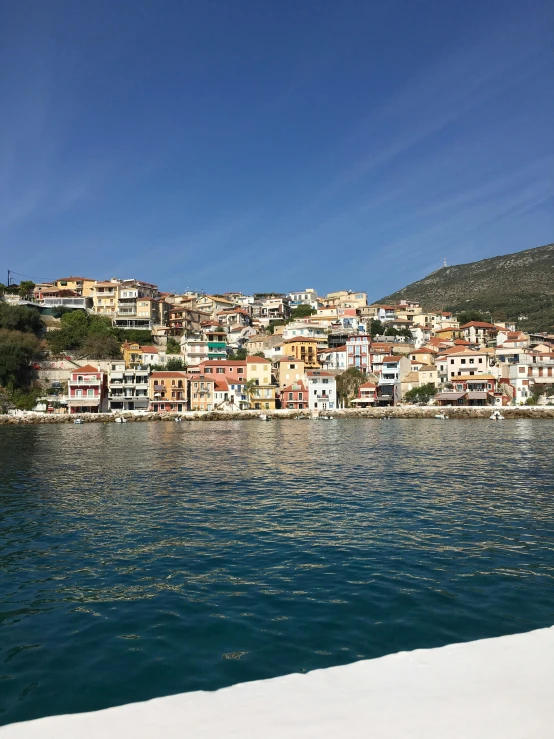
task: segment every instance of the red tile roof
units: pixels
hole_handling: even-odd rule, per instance
[[[77,372],[90,373],[98,373],[103,371],[99,370],[98,366],[93,366],[89,364],[87,365],[86,365],[71,371],[73,375]]]
[[[470,328],[468,327],[483,328],[493,329],[496,331],[501,330],[496,326],[486,322],[472,321],[467,323],[460,327],[461,329]]]
[[[150,374],[151,378],[186,378],[187,376],[186,372],[182,371],[155,371]]]

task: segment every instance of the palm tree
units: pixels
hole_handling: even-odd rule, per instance
[[[245,391],[249,398],[250,405],[252,405],[252,397],[258,397],[259,393],[258,385],[256,380],[252,379],[245,382]]]

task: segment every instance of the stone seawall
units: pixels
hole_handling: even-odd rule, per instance
[[[244,411],[240,412],[195,412],[173,413],[145,413],[48,415],[41,413],[30,413],[23,415],[0,415],[0,424],[19,425],[73,423],[77,418],[89,423],[106,423],[115,422],[117,418],[124,417],[128,422],[175,421],[176,416],[184,421],[204,421],[259,420],[260,411]],[[339,419],[351,418],[398,419],[433,419],[438,412],[442,411],[451,419],[489,419],[494,408],[490,406],[484,407],[454,407],[440,408],[436,406],[399,406],[370,409],[345,409],[325,412],[328,418]],[[501,412],[506,420],[515,419],[554,419],[554,406],[519,406],[500,408]],[[265,413],[276,420],[312,419],[312,413],[284,410],[277,410]]]

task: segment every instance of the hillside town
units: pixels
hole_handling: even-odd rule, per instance
[[[156,285],[134,279],[98,280],[72,276],[44,284],[8,285],[0,299],[2,304],[39,311],[47,339],[33,372],[43,390],[34,409],[47,413],[155,412],[180,414],[187,411],[224,412],[289,410],[319,414],[345,407],[366,408],[414,403],[442,406],[499,406],[554,403],[554,335],[525,333],[511,324],[471,312],[464,314],[429,310],[417,302],[403,300],[394,305],[368,304],[366,293],[344,290],[321,296],[312,287],[283,294],[208,294],[192,291],[176,294],[160,291]],[[60,341],[76,313],[99,326],[113,328],[108,349],[99,331],[95,341],[76,349]]]

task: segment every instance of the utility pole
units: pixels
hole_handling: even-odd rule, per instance
[[[7,271],[7,287],[11,286],[10,285],[10,275],[11,273],[9,269]]]

